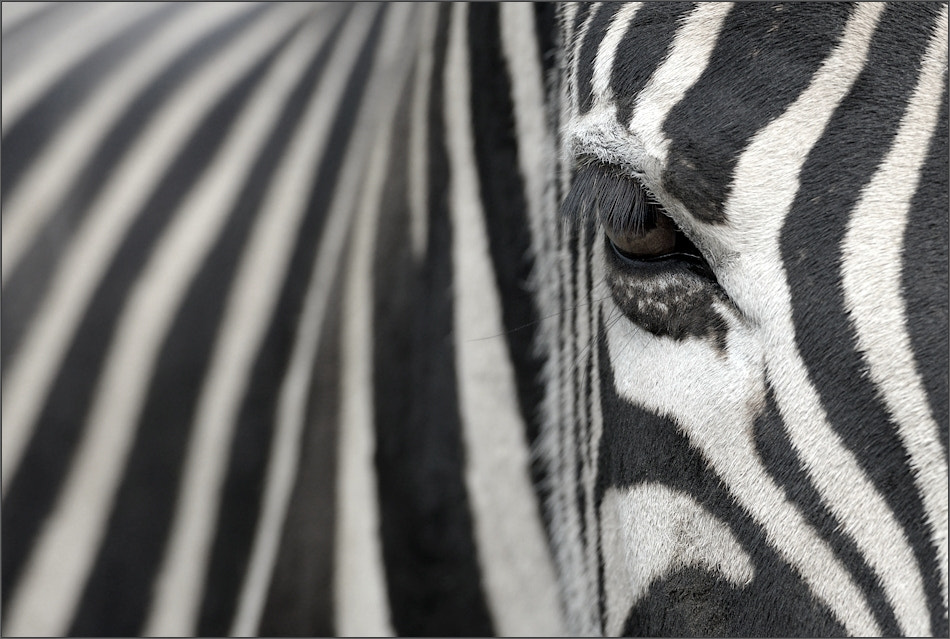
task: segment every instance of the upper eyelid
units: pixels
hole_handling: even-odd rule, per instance
[[[628,165],[605,161],[599,155],[592,153],[582,153],[574,158],[574,167],[575,171],[588,166],[596,166],[601,168],[606,172],[630,180],[638,185],[645,193],[647,201],[658,206],[664,206],[659,197],[658,198],[648,183],[646,174],[637,168]]]
[[[575,162],[576,170],[573,183],[561,206],[562,216],[574,224],[598,223],[619,234],[638,227],[652,205],[658,204],[639,179],[630,175],[620,167],[604,163],[595,157],[581,156]]]

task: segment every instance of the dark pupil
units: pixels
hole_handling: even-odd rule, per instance
[[[633,258],[656,257],[674,252],[677,242],[677,228],[670,218],[657,211],[639,225],[620,231],[606,227],[607,235],[617,250],[627,257]]]
[[[635,180],[627,179],[629,194],[627,199],[628,211],[624,216],[613,216],[603,220],[605,229],[609,238],[617,250],[626,257],[636,259],[662,256],[672,252],[676,249],[678,229],[671,219],[664,214],[661,207],[650,200],[648,195],[640,183]]]

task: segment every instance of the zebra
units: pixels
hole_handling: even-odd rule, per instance
[[[946,6],[658,4],[528,5],[243,5],[23,6],[3,4],[3,614],[4,634],[946,634],[947,232]]]
[[[7,634],[558,634],[564,631],[539,500],[532,489],[536,355],[527,211],[472,209],[484,171],[515,168],[485,181],[479,197],[512,198],[500,188],[522,190],[517,168],[457,135],[471,117],[488,122],[493,104],[446,79],[480,64],[482,75],[515,64],[528,86],[528,113],[544,110],[555,7],[328,4],[3,5],[3,630]],[[527,166],[533,221],[556,215],[553,192],[546,191],[553,135],[546,120],[519,124],[527,141],[549,146]],[[500,126],[491,141],[513,161],[514,131]],[[509,350],[527,364],[513,370]]]
[[[578,310],[558,327],[561,350],[554,352],[543,443],[553,477],[552,527],[561,581],[574,589],[565,600],[570,627],[585,633],[699,636],[947,634],[947,409],[948,295],[947,6],[943,4],[601,4],[569,6],[560,16],[565,56],[560,145],[574,175],[562,212],[574,225],[565,243],[562,307]]]

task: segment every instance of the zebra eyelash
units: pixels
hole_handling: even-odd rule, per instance
[[[640,234],[662,214],[662,208],[653,201],[643,186],[636,180],[622,173],[616,168],[597,161],[585,163],[576,171],[571,188],[562,205],[562,215],[571,225],[585,225],[599,222],[606,228],[618,234],[631,233]]]

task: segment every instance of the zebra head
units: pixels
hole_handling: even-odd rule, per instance
[[[947,634],[948,245],[947,4],[432,3],[4,3],[2,7],[2,447],[2,632],[14,636],[277,636],[768,635]]]
[[[578,632],[641,634],[768,634],[778,627],[795,634],[947,633],[947,8],[936,5],[601,4],[562,9],[561,150],[572,165],[562,207],[561,270],[556,296],[564,312],[545,329],[551,352],[544,445],[553,478],[549,506],[569,617]]]

